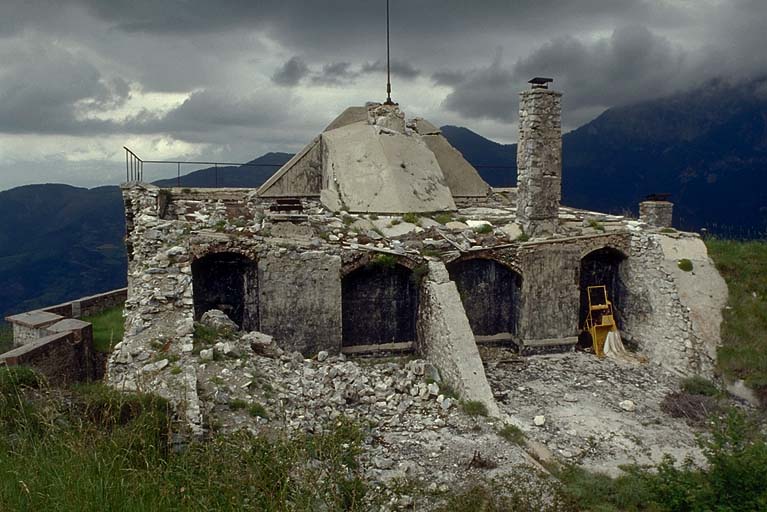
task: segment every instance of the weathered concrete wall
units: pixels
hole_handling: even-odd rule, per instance
[[[322,183],[322,163],[321,140],[317,137],[285,164],[257,190],[260,197],[288,197],[319,196]]]
[[[421,303],[419,310],[418,336],[416,347],[419,353],[440,370],[440,376],[447,383],[465,400],[475,400],[484,403],[490,415],[497,417],[501,415],[487,380],[479,353],[455,283],[451,281],[448,273],[443,263],[429,261],[429,274],[422,285]]]
[[[642,201],[639,206],[640,221],[644,222],[654,227],[671,227],[673,218],[673,203],[666,201]]]
[[[527,234],[533,236],[556,232],[561,194],[562,151],[561,132],[561,93],[541,88],[534,88],[520,93],[519,119],[519,134],[517,150],[517,174],[518,178],[517,209],[517,220]]]
[[[274,249],[258,261],[260,290],[259,302],[260,330],[275,337],[276,342],[284,349],[300,351],[307,356],[312,356],[322,349],[334,354],[341,348],[341,283],[340,279],[341,257],[317,251],[309,251],[298,254]]]

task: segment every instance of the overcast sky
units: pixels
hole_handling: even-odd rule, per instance
[[[209,0],[0,0],[0,190],[28,183],[63,182],[86,186],[119,183],[124,176],[124,144],[146,159],[191,159],[247,161],[269,151],[296,152],[347,106],[385,98],[385,1],[381,0]],[[533,75],[553,76],[555,88],[563,92],[565,130],[575,128],[612,106],[664,95],[725,75],[739,80],[767,72],[767,0],[525,0],[519,1],[391,0],[391,33],[393,97],[410,117],[423,116],[438,125],[460,124],[498,142],[515,142],[517,93]],[[172,175],[174,169],[147,170],[149,180]]]

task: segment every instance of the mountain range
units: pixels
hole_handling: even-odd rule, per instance
[[[767,79],[734,85],[719,80],[673,96],[609,109],[592,121],[563,136],[563,203],[570,206],[617,213],[636,212],[638,204],[648,193],[670,193],[675,206],[675,226],[689,231],[704,228],[724,237],[765,238],[767,231]],[[123,242],[124,224],[120,190],[116,185],[87,189],[58,184],[27,185],[0,192],[0,314],[6,315],[125,285],[126,265]],[[462,127],[442,126],[441,131],[493,187],[516,185],[516,144],[498,144]],[[244,166],[201,169],[181,177],[181,187],[257,187],[293,155],[285,153],[267,153]],[[161,186],[176,186],[177,178],[154,182]]]

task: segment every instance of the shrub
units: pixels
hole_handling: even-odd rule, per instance
[[[453,220],[453,216],[451,213],[447,212],[442,212],[444,213],[440,213],[434,214],[432,218],[437,222],[444,225]]]
[[[416,213],[411,212],[407,213],[406,213],[402,216],[402,220],[407,223],[416,224],[416,225],[419,223],[420,219],[420,215]]]
[[[716,396],[720,392],[716,385],[707,379],[700,376],[694,376],[692,377],[686,378],[681,381],[681,386],[682,390],[693,395]]]
[[[493,226],[489,224],[483,224],[478,226],[474,229],[475,233],[480,234],[488,234],[493,232]]]
[[[680,270],[687,272],[689,272],[693,270],[693,263],[688,259],[684,258],[679,260],[678,259],[677,265]]]
[[[248,412],[250,416],[255,417],[268,418],[267,412],[264,406],[258,403],[254,403],[248,408]]]
[[[525,436],[523,431],[514,425],[510,424],[507,424],[498,431],[498,435],[510,442],[517,445],[525,445]]]
[[[605,230],[604,226],[598,221],[594,219],[588,219],[588,226],[598,231],[604,232]]]
[[[462,401],[461,404],[462,409],[467,415],[472,416],[488,416],[488,411],[486,406],[483,402],[475,400],[469,400],[467,401]]]
[[[378,254],[371,259],[369,265],[375,267],[381,267],[389,269],[394,268],[397,263],[396,259],[393,255],[389,254]]]

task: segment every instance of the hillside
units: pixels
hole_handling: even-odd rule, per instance
[[[87,189],[57,184],[45,184],[20,187],[0,193],[0,291],[0,313],[5,314],[53,304],[81,296],[124,286],[126,278],[125,255],[123,242],[124,224],[122,202],[119,188],[114,186]]]

